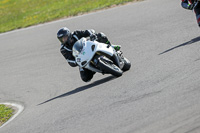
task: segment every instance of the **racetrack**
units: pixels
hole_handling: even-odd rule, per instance
[[[0,102],[14,102],[22,104],[25,108],[21,114],[6,126],[0,129],[0,133],[91,133],[200,133],[200,74],[200,30],[197,25],[195,16],[193,12],[185,10],[180,6],[180,1],[170,0],[147,0],[142,2],[133,3],[76,17],[74,17],[11,32],[0,34],[0,87],[1,91],[0,96]],[[71,68],[59,52],[60,45],[56,37],[57,30],[65,25],[72,30],[81,29],[94,29],[98,32],[104,32],[114,44],[121,44],[124,55],[133,63],[130,71],[124,73],[122,77],[116,78],[110,75],[106,75],[96,74],[90,83],[85,83],[80,79],[78,68]]]

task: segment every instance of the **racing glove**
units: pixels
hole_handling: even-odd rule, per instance
[[[90,35],[90,40],[93,41],[97,39],[97,36],[95,34],[91,34],[93,35]]]

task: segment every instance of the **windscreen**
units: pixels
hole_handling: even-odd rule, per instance
[[[80,40],[76,42],[73,47],[73,50],[75,50],[79,52],[81,52],[83,48],[83,42],[84,41]]]

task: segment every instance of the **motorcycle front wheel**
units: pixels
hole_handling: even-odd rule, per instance
[[[111,60],[105,57],[100,57],[102,58],[99,58],[98,66],[103,72],[112,74],[113,75],[117,77],[118,77],[122,76],[123,72],[119,67],[114,64],[113,63]]]
[[[129,70],[131,66],[131,62],[126,58],[125,57],[122,59],[124,62],[124,67],[121,69],[124,71],[128,71]]]

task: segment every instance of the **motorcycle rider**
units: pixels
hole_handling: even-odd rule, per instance
[[[193,10],[194,9],[196,16],[197,22],[200,28],[200,8],[199,4],[195,5],[195,0],[182,0],[182,4],[181,2],[182,7],[189,10]]]
[[[57,37],[60,42],[61,42],[61,46],[60,51],[65,58],[68,62],[71,67],[76,67],[77,65],[75,59],[72,54],[72,48],[76,41],[77,41],[83,37],[90,37],[91,40],[95,40],[102,43],[106,43],[106,44],[110,45],[117,51],[121,48],[119,45],[112,45],[104,33],[100,32],[101,33],[95,33],[95,31],[91,29],[92,30],[84,30],[86,31],[81,30],[77,30],[71,33],[69,29],[66,27],[62,27],[64,28],[59,29],[57,33]],[[81,75],[81,79],[85,82],[86,82],[90,81],[95,73],[89,70],[83,68],[79,68],[80,74]]]

